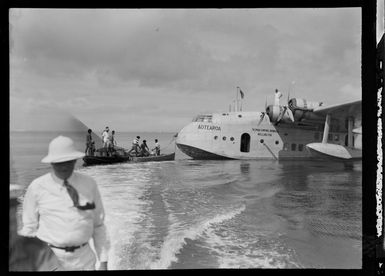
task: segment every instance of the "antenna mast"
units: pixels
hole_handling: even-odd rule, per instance
[[[236,109],[237,113],[239,111],[239,107],[238,92],[239,88],[237,85],[236,96]]]

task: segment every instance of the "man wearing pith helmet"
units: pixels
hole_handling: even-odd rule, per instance
[[[74,171],[76,160],[84,157],[84,153],[76,150],[72,139],[62,136],[58,136],[50,142],[47,156],[42,159],[42,163],[51,163],[52,171],[32,181],[26,192],[23,203],[23,227],[20,233],[25,236],[35,236],[49,245],[57,257],[64,270],[95,270],[96,261],[100,263],[99,270],[107,270],[108,252],[110,244],[104,220],[105,214],[100,194],[96,182],[90,177]],[[91,248],[89,243],[92,238],[96,253]]]

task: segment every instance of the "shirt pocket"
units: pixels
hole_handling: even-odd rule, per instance
[[[92,209],[80,210],[82,209],[77,209],[79,215],[81,220],[93,220],[94,212],[94,211],[96,207]],[[79,204],[80,206],[84,206],[88,203],[90,204],[95,203],[93,198],[89,196],[85,196],[85,195],[79,193]]]

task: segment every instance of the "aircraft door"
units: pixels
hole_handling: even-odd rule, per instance
[[[250,135],[247,133],[243,133],[241,136],[240,151],[243,152],[249,152],[250,150]]]

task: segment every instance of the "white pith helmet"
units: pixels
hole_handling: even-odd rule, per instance
[[[63,136],[58,136],[50,142],[48,151],[48,155],[41,160],[42,163],[58,163],[77,159],[81,158],[85,156],[85,153],[78,151],[75,149],[73,140],[67,137]]]

